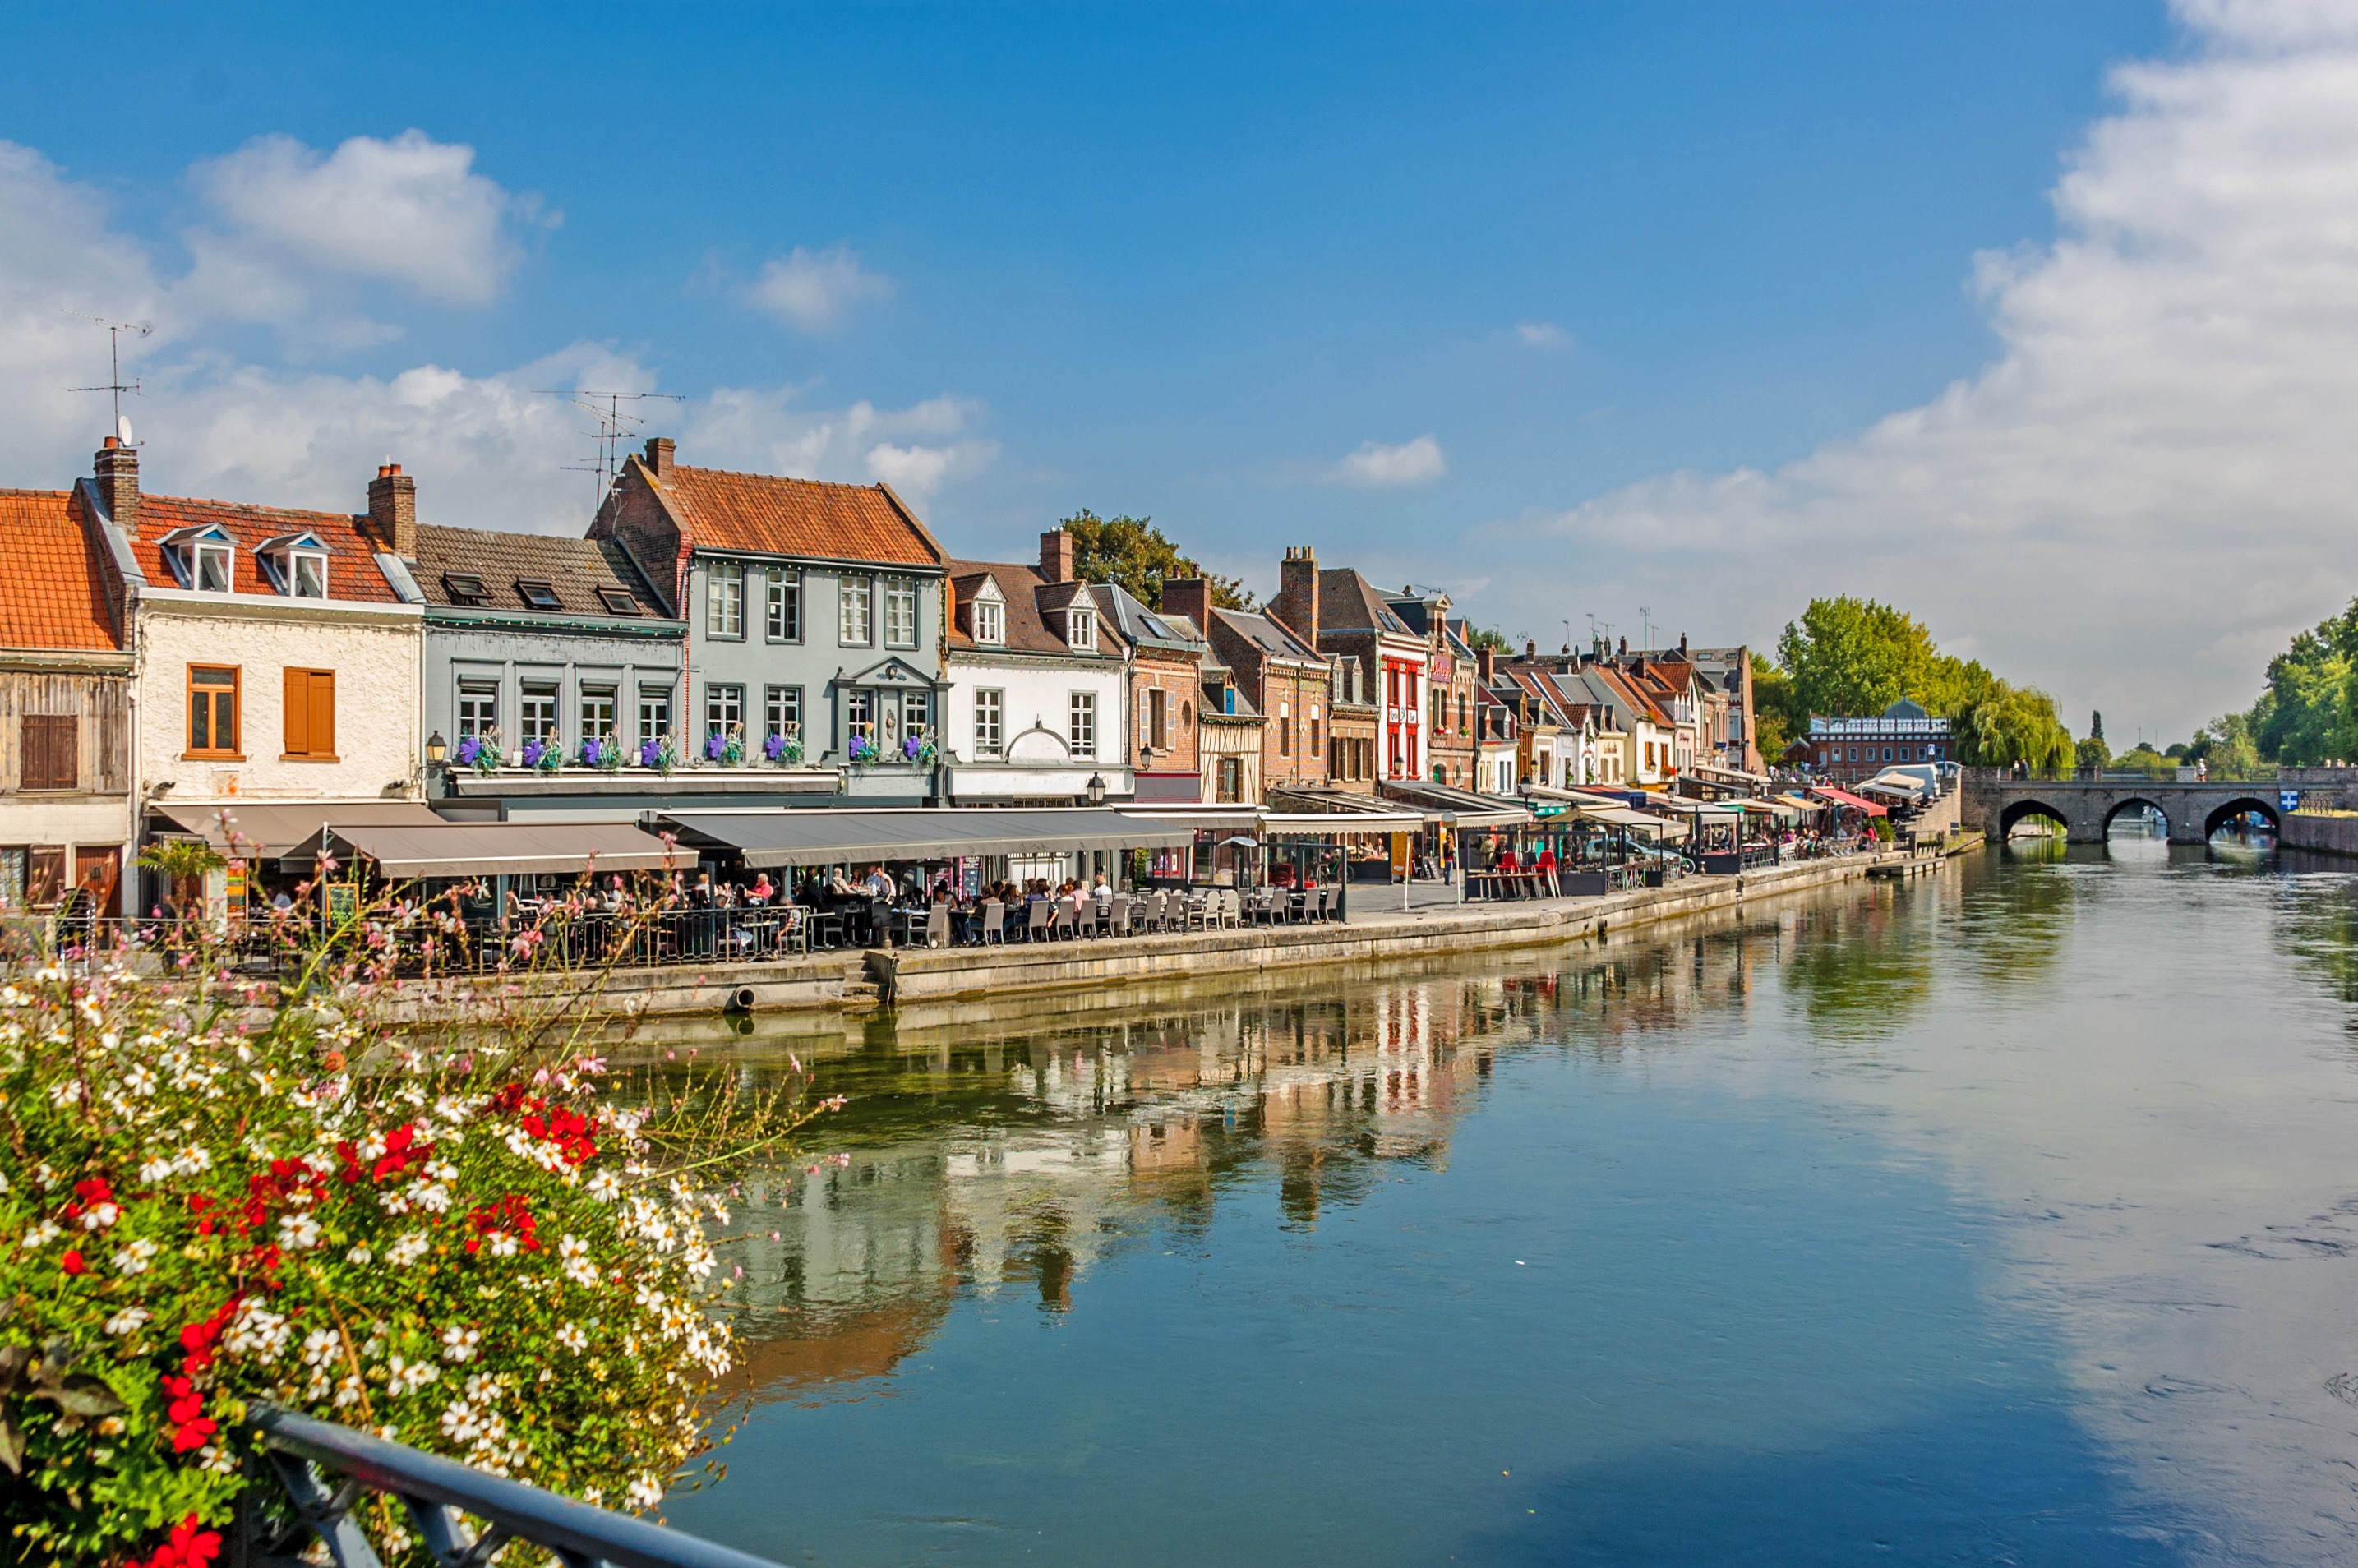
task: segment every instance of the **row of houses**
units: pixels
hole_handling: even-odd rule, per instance
[[[152,837],[207,833],[224,809],[289,841],[328,819],[619,821],[694,807],[1314,804],[1423,786],[1505,796],[1536,786],[1659,787],[1677,777],[1757,773],[1747,650],[1487,648],[1438,590],[1388,591],[1304,547],[1287,550],[1264,609],[1224,608],[1204,578],[1168,579],[1152,605],[1115,584],[1081,581],[1069,533],[1048,532],[1033,562],[956,559],[892,489],[687,467],[664,438],[628,458],[578,539],[422,523],[416,480],[390,462],[365,483],[365,510],[332,514],[144,493],[136,449],[112,437],[70,489],[0,491],[0,898],[46,904],[81,889],[98,908],[121,907],[126,858]]]

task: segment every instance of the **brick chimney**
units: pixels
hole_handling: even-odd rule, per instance
[[[1045,582],[1054,583],[1071,582],[1075,578],[1075,548],[1070,530],[1061,527],[1040,535],[1039,569]]]
[[[1320,606],[1318,568],[1313,546],[1288,547],[1281,566],[1278,593],[1269,607],[1270,611],[1314,648],[1317,646],[1320,630]]]
[[[1477,649],[1477,665],[1481,683],[1487,688],[1494,684],[1496,673],[1496,649],[1487,644]]]
[[[382,465],[368,489],[372,531],[391,553],[405,559],[416,559],[417,546],[415,481],[395,463]]]
[[[667,478],[676,465],[676,444],[674,438],[658,437],[648,439],[644,444],[644,463],[658,479]]]
[[[1200,634],[1208,635],[1211,609],[1211,595],[1209,581],[1202,577],[1165,578],[1162,588],[1161,609],[1168,614],[1185,617],[1193,622]]]
[[[1683,657],[1688,654],[1689,648],[1688,636],[1683,631],[1679,636],[1678,646],[1678,652]]]
[[[115,436],[107,436],[94,458],[94,485],[100,503],[112,521],[132,539],[138,538],[140,496],[137,451]]]

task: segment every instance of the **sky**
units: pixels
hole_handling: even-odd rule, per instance
[[[0,68],[0,485],[64,486],[109,425],[106,333],[84,315],[151,325],[124,344],[145,482],[157,492],[357,510],[377,462],[402,461],[431,522],[578,533],[593,505],[594,421],[565,392],[665,393],[623,406],[691,463],[893,484],[957,557],[1029,559],[1039,531],[1078,508],[1151,516],[1191,554],[1266,593],[1287,545],[1392,586],[1438,586],[1477,622],[1551,645],[1590,635],[1766,647],[1814,595],[1870,593],[1919,615],[1945,646],[2056,695],[2076,732],[2101,708],[2111,740],[2173,739],[2255,697],[2273,652],[2358,592],[2347,529],[2358,479],[2358,0],[2090,0],[2079,5],[1435,6],[184,8],[21,9]]]

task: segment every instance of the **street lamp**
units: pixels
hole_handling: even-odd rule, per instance
[[[445,761],[448,748],[446,741],[438,730],[430,735],[426,743],[426,755],[428,765],[438,769]]]
[[[1101,806],[1106,800],[1107,785],[1101,775],[1093,773],[1086,786],[1086,798],[1091,806]]]

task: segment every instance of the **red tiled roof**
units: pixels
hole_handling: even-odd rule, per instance
[[[927,532],[884,485],[864,486],[673,465],[659,481],[649,478],[677,514],[689,541],[696,547],[856,561],[940,567],[944,554]]]
[[[114,651],[119,649],[105,596],[105,577],[92,540],[70,508],[70,492],[0,490],[0,646],[23,650]]]
[[[380,546],[362,528],[367,516],[292,510],[205,500],[141,495],[137,511],[139,536],[131,549],[149,584],[160,587],[183,587],[165,556],[159,541],[181,528],[218,525],[238,543],[233,581],[235,594],[279,599],[253,551],[263,543],[287,534],[314,532],[330,549],[329,592],[331,600],[398,603],[398,597],[373,558]]]

